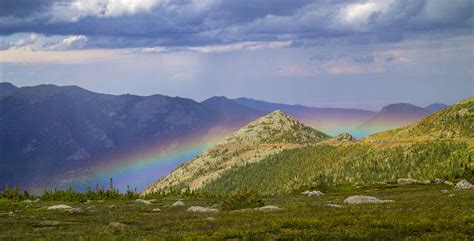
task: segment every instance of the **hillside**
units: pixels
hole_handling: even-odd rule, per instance
[[[458,103],[439,112],[432,114],[418,122],[416,122],[404,127],[376,134],[367,137],[361,140],[364,142],[373,143],[395,143],[428,141],[441,140],[461,140],[473,144],[474,134],[474,97],[471,97]]]
[[[327,135],[312,128],[305,126],[298,121],[280,111],[275,111],[270,114],[256,120],[245,126],[202,154],[177,169],[150,186],[143,192],[146,194],[161,191],[173,191],[196,190],[210,182],[217,179],[227,171],[236,167],[258,162],[267,157],[287,149],[291,149],[304,146],[318,142],[330,138]]]
[[[398,103],[385,106],[376,116],[366,122],[359,127],[360,130],[372,130],[372,132],[379,132],[401,127],[428,116],[431,112],[421,107],[416,106],[411,104],[403,103]]]
[[[472,97],[407,127],[374,135],[359,141],[337,142],[335,138],[320,142],[316,145],[284,151],[266,158],[259,162],[234,168],[202,188],[203,191],[213,193],[225,193],[240,189],[252,189],[267,195],[297,192],[313,188],[321,190],[345,186],[364,185],[382,182],[395,182],[399,178],[413,178],[423,180],[432,180],[439,178],[450,180],[455,180],[461,178],[471,179],[473,174],[472,170],[474,149],[469,145],[474,139],[474,121],[473,117],[474,103],[474,98]],[[377,145],[386,142],[393,142],[392,145]]]

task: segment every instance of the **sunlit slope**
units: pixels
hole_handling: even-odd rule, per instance
[[[465,141],[472,145],[473,145],[474,135],[474,97],[469,98],[464,100],[455,105],[433,114],[419,121],[404,127],[372,135],[362,139],[363,142],[372,143],[390,144],[419,142],[424,141],[449,140]]]
[[[291,149],[310,145],[329,138],[329,136],[310,127],[303,125],[298,121],[280,111],[275,111],[268,115],[254,121],[229,136],[220,143],[184,165],[178,168],[167,176],[159,180],[148,188],[144,193],[149,193],[159,191],[181,191],[189,189],[194,190],[198,189],[210,182],[217,179],[229,170],[236,167],[258,162],[271,155],[279,153],[287,149]]]
[[[405,127],[370,136],[359,141],[346,142],[342,144],[329,141],[324,141],[312,146],[284,151],[269,157],[257,163],[234,168],[203,188],[203,191],[214,193],[225,193],[240,189],[250,188],[265,194],[273,194],[297,192],[312,188],[323,189],[344,186],[353,186],[384,182],[396,182],[398,178],[412,178],[424,180],[432,180],[439,178],[455,181],[461,178],[471,179],[473,174],[472,170],[474,155],[472,144],[474,139],[473,120],[474,98],[471,97],[449,108],[434,114],[420,121]]]

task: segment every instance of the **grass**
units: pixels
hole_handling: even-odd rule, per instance
[[[0,239],[50,239],[69,240],[92,239],[117,239],[121,240],[140,239],[192,240],[225,239],[258,240],[290,239],[371,240],[375,239],[414,240],[472,240],[474,236],[474,190],[453,190],[450,186],[430,184],[431,185],[378,185],[340,190],[320,197],[307,197],[303,195],[288,195],[263,198],[265,205],[275,205],[285,210],[272,212],[251,211],[243,212],[193,213],[185,211],[191,205],[209,206],[222,204],[222,200],[217,198],[184,197],[185,207],[165,207],[178,199],[178,197],[169,197],[161,199],[152,205],[139,204],[132,201],[108,201],[85,204],[78,202],[46,202],[34,203],[27,208],[27,204],[0,199]],[[384,199],[396,200],[394,203],[382,204],[344,205],[343,200],[350,195],[369,195]],[[57,204],[65,204],[83,209],[84,213],[74,214],[65,214],[60,211],[42,210],[38,208]],[[344,206],[341,208],[331,208],[324,206],[328,202]],[[109,227],[110,222],[117,222],[127,225],[122,227]],[[160,208],[162,212],[153,212],[152,208]],[[214,221],[203,220],[208,217],[215,217]],[[448,189],[449,193],[441,193],[440,189]],[[9,215],[10,210],[14,212],[13,216]]]

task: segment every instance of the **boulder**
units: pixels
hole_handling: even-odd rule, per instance
[[[70,209],[73,208],[67,205],[55,205],[53,206],[47,207],[48,210],[57,210],[66,209]]]
[[[202,219],[205,221],[211,221],[209,222],[215,221],[215,218],[213,217],[209,217]]]
[[[146,205],[150,205],[153,203],[151,201],[140,199],[136,199],[135,202],[137,203],[141,203]]]
[[[187,209],[187,211],[192,212],[218,212],[218,210],[214,208],[198,206],[191,206],[191,207]]]
[[[428,180],[419,180],[408,178],[401,178],[397,179],[397,184],[403,185],[414,184],[428,184],[431,182]]]
[[[22,203],[28,203],[26,204],[33,203],[33,201],[29,199],[25,199],[27,200],[23,200]]]
[[[151,211],[156,212],[160,212],[163,211],[159,208],[155,208]]]
[[[318,197],[324,195],[321,191],[312,191],[308,193],[308,197]]]
[[[341,205],[333,204],[325,204],[325,207],[338,208],[342,208],[342,206]]]
[[[268,205],[269,206],[265,206],[256,208],[253,208],[258,211],[279,211],[283,209],[276,206]]]
[[[374,203],[391,203],[395,201],[391,200],[381,200],[375,197],[369,196],[352,196],[347,198],[343,201],[345,205],[346,204],[357,204]]]
[[[34,203],[38,203],[42,201],[40,200],[42,199],[38,198],[33,201]]]
[[[230,213],[241,212],[248,212],[253,211],[256,209],[249,208],[246,208],[242,209],[234,210],[230,211]]]
[[[448,190],[444,189],[439,191],[442,193],[448,193]]]
[[[454,188],[457,189],[474,189],[474,185],[469,182],[466,180],[462,180],[458,182]]]
[[[184,206],[185,205],[183,201],[179,200],[175,202],[170,206],[176,207],[180,206]]]
[[[63,209],[63,211],[62,212],[66,214],[78,214],[83,212],[84,211],[80,208],[70,208],[68,209]]]

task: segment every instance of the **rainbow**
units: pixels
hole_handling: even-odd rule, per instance
[[[174,138],[174,140],[168,143],[158,143],[147,145],[125,153],[117,153],[113,155],[104,157],[94,162],[95,165],[85,170],[76,171],[70,176],[65,175],[56,177],[54,187],[60,189],[64,189],[70,186],[75,190],[80,191],[85,191],[88,187],[95,188],[97,184],[106,188],[108,187],[110,178],[112,178],[114,186],[122,192],[126,191],[127,187],[141,191],[161,177],[169,173],[180,165],[192,159],[203,152],[224,137],[238,128],[234,126],[219,126],[206,133],[199,133],[188,136]],[[44,187],[34,187],[27,187],[34,193],[41,193]]]

